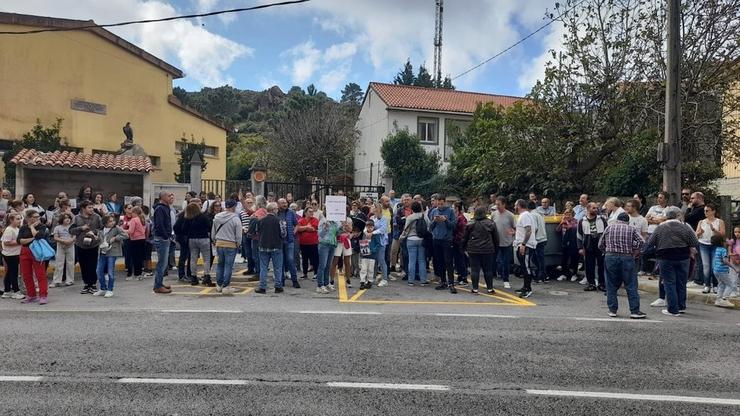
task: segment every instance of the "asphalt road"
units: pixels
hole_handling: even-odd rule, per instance
[[[358,298],[369,303],[338,302],[339,295],[316,295],[306,280],[302,289],[288,289],[281,295],[193,296],[183,287],[181,295],[153,296],[146,282],[122,282],[111,300],[80,295],[68,288],[53,290],[48,308],[9,301],[0,302],[0,351],[0,394],[4,414],[135,414],[372,415],[583,414],[740,415],[740,313],[692,303],[686,316],[672,319],[647,306],[651,298],[642,299],[650,320],[607,319],[604,295],[583,292],[579,285],[560,283],[536,286],[530,307],[461,293],[456,296],[393,282],[389,288],[374,289]],[[347,292],[348,299],[358,294],[354,287]]]

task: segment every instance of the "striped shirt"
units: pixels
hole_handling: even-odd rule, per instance
[[[602,237],[599,242],[599,249],[608,254],[618,254],[631,255],[635,252],[640,250],[644,244],[644,240],[637,229],[626,223],[620,222],[616,222],[606,228]]]

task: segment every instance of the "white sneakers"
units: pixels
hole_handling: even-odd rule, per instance
[[[578,278],[577,274],[575,274],[571,277],[570,281],[572,282],[576,282],[578,279]]]
[[[384,287],[388,286],[388,281],[384,280],[382,280],[376,285],[379,287]]]
[[[233,294],[238,291],[237,290],[236,288],[229,286],[222,288],[221,293],[224,294]]]
[[[223,287],[217,284],[216,288],[216,292],[218,293],[222,293],[223,288],[221,288]]]
[[[715,306],[727,308],[734,308],[735,305],[733,303],[726,299],[717,299],[714,304]]]
[[[664,307],[666,306],[666,302],[664,299],[660,299],[660,298],[651,303],[650,306],[653,307]]]
[[[557,281],[565,281],[569,279],[564,275],[560,275],[557,279]]]
[[[94,293],[93,292],[93,296],[104,296],[106,292],[107,291],[99,290]]]
[[[585,285],[589,282],[588,281],[586,277],[584,277],[580,282],[579,280],[579,284],[584,285]]]
[[[682,315],[678,314],[674,314],[669,312],[668,310],[664,309],[661,312],[662,314],[675,317],[679,317]]]
[[[104,295],[104,298],[109,298],[113,297],[113,292],[111,291],[106,291]]]
[[[330,291],[332,291],[330,292],[336,291],[336,287],[334,285],[330,284],[327,286],[324,287],[326,288]]]
[[[509,289],[511,288],[511,286],[510,282],[507,281],[503,283],[504,287],[504,288]]]

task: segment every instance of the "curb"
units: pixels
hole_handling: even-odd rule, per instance
[[[696,303],[701,303],[713,306],[716,299],[716,294],[711,293],[709,294],[705,294],[688,289],[687,290],[687,300]],[[657,285],[657,281],[648,281],[638,280],[638,289],[647,293],[658,294],[659,290]],[[733,298],[729,300],[734,304],[735,310],[740,310],[740,298]],[[734,308],[722,308],[725,309],[732,309]]]

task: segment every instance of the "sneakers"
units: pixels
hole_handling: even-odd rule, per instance
[[[373,285],[374,284],[370,281],[368,281],[367,283],[366,281],[365,289],[371,289],[371,288]]]
[[[258,288],[254,290],[254,293],[259,294],[266,294],[266,289],[262,288]]]
[[[99,290],[95,292],[94,291],[93,296],[101,296],[105,295],[106,291],[102,290]]]
[[[667,306],[666,302],[664,299],[660,299],[660,298],[651,303],[650,306],[653,307],[663,307]]]
[[[479,294],[479,291],[476,289],[472,289],[471,292],[471,294],[475,295]]]
[[[514,290],[515,293],[520,294],[524,292],[526,290],[523,288],[518,289]]]
[[[529,298],[532,294],[533,293],[532,290],[524,290],[520,293],[519,297],[522,298]]]
[[[75,283],[71,281],[67,281],[63,284],[66,286],[71,286]]]
[[[61,286],[61,284],[56,283],[52,283],[47,286],[50,288],[56,288]]]
[[[643,271],[639,271],[638,273],[638,277],[642,277],[647,275],[647,273]]]
[[[494,294],[496,293],[495,289],[491,288],[492,289],[487,289],[487,293],[490,294]]]
[[[589,285],[584,288],[583,290],[589,292],[593,291],[597,291],[597,287],[589,284]]]
[[[130,281],[134,280],[134,277],[132,276],[126,276],[125,279],[125,281]]]
[[[26,298],[26,296],[20,292],[16,292],[12,294],[11,298],[15,300],[22,300]]]
[[[318,294],[322,294],[324,293],[322,289],[324,288],[322,287],[317,287],[315,290],[316,293]]]
[[[104,297],[105,298],[109,298],[113,297],[113,291],[106,291]]]
[[[145,271],[143,274],[144,277],[153,277],[154,275],[155,274],[151,271]]]
[[[704,294],[709,294],[711,292],[711,288],[708,286],[704,286],[702,292]]]
[[[611,310],[609,311],[608,312],[608,316],[613,317],[617,317],[617,311],[615,310]]]
[[[602,292],[606,292],[606,288],[604,286],[600,285],[598,285],[597,288],[598,291]]]
[[[190,285],[193,286],[198,286],[200,283],[197,277],[194,277],[190,279]]]
[[[292,283],[292,287],[297,289],[301,287],[298,281],[296,281]]]
[[[424,282],[420,282],[420,286],[425,287],[429,285],[429,283],[425,281]]]
[[[141,276],[136,276],[135,278],[137,279],[135,280],[141,281],[143,280],[143,276],[139,275]]]
[[[94,293],[94,292],[91,287],[87,286],[85,286],[80,292],[80,294],[90,294]]]
[[[327,286],[324,286],[320,288],[322,294],[327,294],[331,293],[331,292]]]
[[[668,310],[664,309],[660,311],[662,312],[661,313],[665,315],[676,317],[680,317],[682,315],[678,314],[674,314],[669,312]]]
[[[461,286],[468,286],[468,281],[466,280],[458,280],[457,284]]]
[[[712,287],[712,293],[716,294],[717,292],[717,287]]]
[[[285,290],[281,287],[276,287],[274,290],[275,293],[283,293],[284,291]]]
[[[584,277],[580,282],[579,280],[579,284],[583,285],[587,285],[588,283],[588,282],[587,278]]]
[[[26,298],[20,302],[23,304],[28,304],[32,303],[37,302],[38,298],[34,296],[35,297],[30,297]]]
[[[225,286],[227,287],[223,287],[221,293],[224,294],[233,294],[237,292],[238,290],[239,289],[229,286]]]
[[[223,287],[217,284],[216,287],[216,291],[217,293],[221,293],[223,289]]]
[[[640,311],[635,311],[637,312],[631,312],[630,315],[630,319],[644,319],[646,318],[646,314]]]
[[[336,291],[336,287],[332,284],[330,284],[327,286],[324,287],[326,288],[331,292]]]
[[[346,287],[348,288],[352,288],[351,281],[348,279],[346,279],[345,284],[346,282]]]
[[[48,298],[46,297],[40,297],[39,299],[39,303],[40,305],[44,305],[48,303]]]
[[[388,286],[388,281],[384,280],[381,280],[379,284],[376,286],[380,287],[384,287]]]
[[[443,283],[435,287],[435,290],[445,290],[447,289],[447,285]]]
[[[456,294],[458,293],[456,288],[454,287],[456,286],[451,286],[450,285],[449,290],[451,294]]]
[[[727,308],[734,308],[734,304],[733,303],[726,299],[717,299],[714,304],[715,306]]]
[[[557,279],[557,281],[562,281],[560,282],[565,281],[569,279],[564,275],[560,275]]]
[[[573,275],[570,279],[571,282],[575,282],[578,281],[578,277],[577,275]]]
[[[13,295],[13,294],[9,292],[4,292],[0,297],[2,299],[11,299]]]
[[[361,282],[359,288],[361,290],[365,290],[366,288],[365,282]]]
[[[407,286],[412,287],[414,287],[414,283],[412,281],[408,281],[407,284]]]
[[[511,285],[510,282],[506,281],[505,283],[504,281],[504,285],[503,283],[505,289],[511,289]]]

